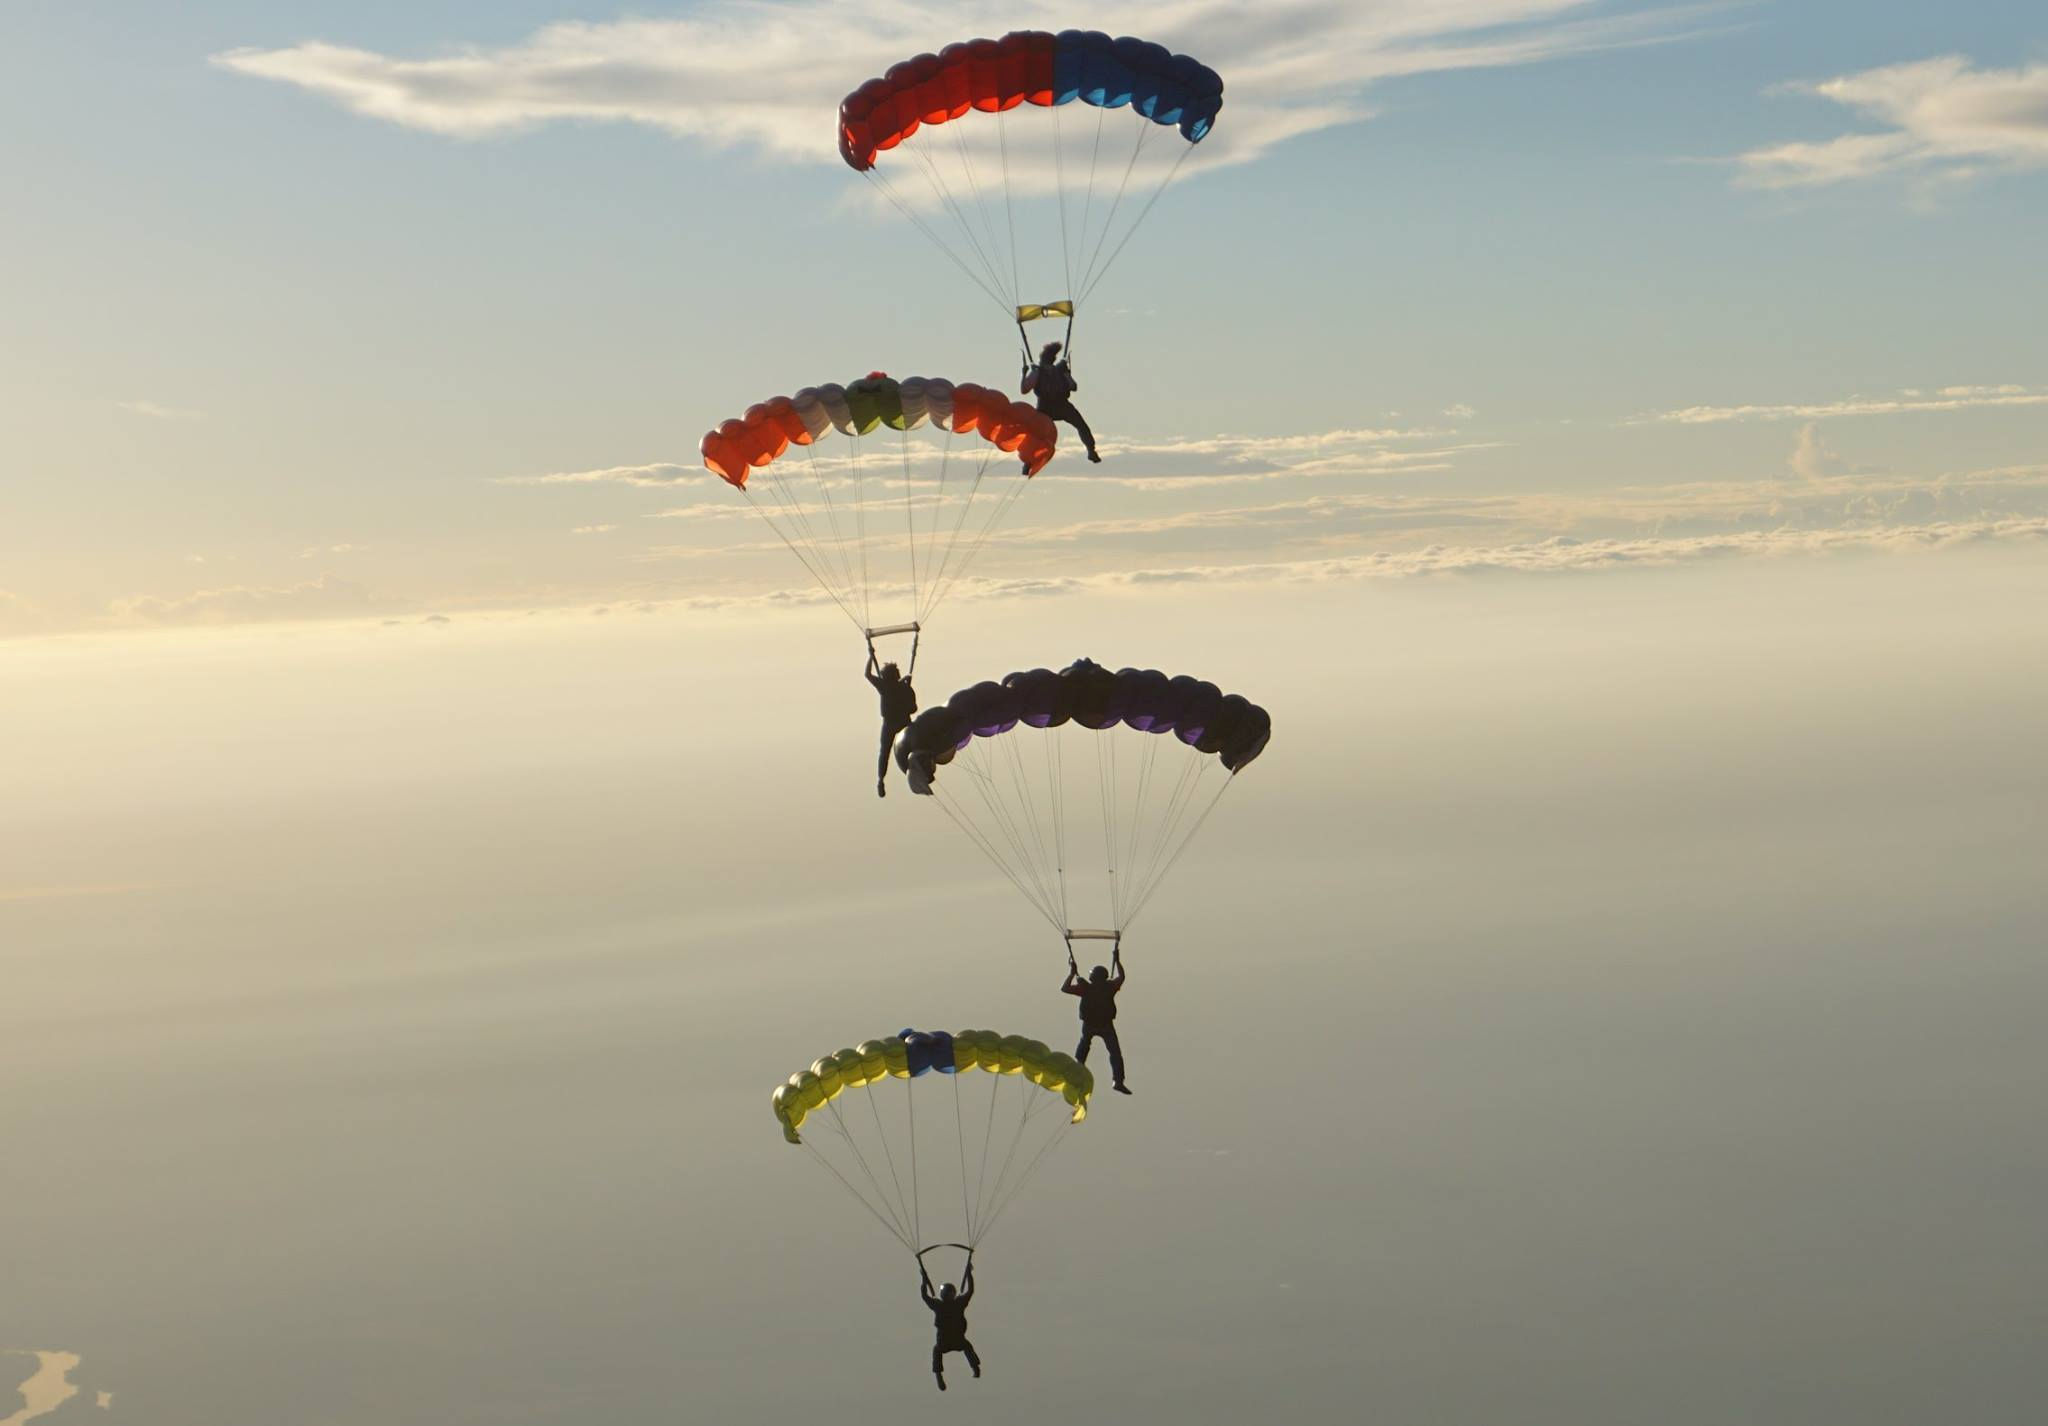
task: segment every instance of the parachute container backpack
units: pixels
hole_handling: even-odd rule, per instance
[[[1271,718],[1264,709],[1205,680],[1137,668],[1109,669],[1084,658],[1057,672],[1039,667],[974,685],[919,714],[897,740],[894,756],[914,793],[929,796],[1066,940],[1121,940],[1240,772],[1262,754],[1271,737]]]
[[[699,445],[705,467],[738,491],[803,564],[817,584],[869,639],[888,634],[917,634],[982,549],[1033,476],[1053,457],[1057,438],[1051,418],[991,387],[933,377],[893,378],[877,371],[851,383],[809,387],[757,403],[705,433]]]
[[[905,1029],[892,1036],[866,1040],[823,1056],[773,1089],[772,1110],[785,1140],[804,1149],[869,1216],[912,1253],[921,1257],[937,1246],[973,1251],[1035,1177],[1071,1126],[1084,1120],[1094,1084],[1088,1067],[1034,1039],[986,1030],[927,1032]]]
[[[1019,328],[1040,318],[1065,318],[1069,358],[1076,315],[1216,122],[1223,100],[1223,81],[1207,64],[1147,41],[1090,31],[1014,31],[998,39],[975,39],[904,59],[845,96],[839,112],[839,148],[843,161],[866,178]]]

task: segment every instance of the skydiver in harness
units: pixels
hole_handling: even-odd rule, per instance
[[[1092,432],[1086,420],[1072,403],[1071,398],[1078,385],[1067,362],[1057,360],[1063,344],[1054,340],[1045,345],[1036,364],[1026,367],[1021,380],[1022,392],[1035,395],[1038,409],[1055,421],[1063,421],[1073,426],[1081,438],[1091,462],[1101,463]]]
[[[868,644],[869,654],[864,675],[879,696],[882,722],[876,788],[878,797],[886,797],[886,781],[891,749],[898,734],[909,725],[918,709],[917,698],[910,678],[902,674],[894,662],[880,665],[871,637]]]
[[[1127,979],[1120,958],[1120,944],[1113,951],[1114,979],[1109,968],[1100,965],[1094,966],[1086,980],[1081,977],[1070,946],[1069,973],[1062,987],[1063,993],[1080,997],[1079,1015],[1083,1031],[1075,1053],[1076,1060],[1085,1064],[1093,1041],[1099,1037],[1107,1047],[1115,1092],[1127,1095],[1132,1093],[1125,1083],[1125,1067],[1114,1022],[1116,1015],[1115,998]]]
[[[967,1337],[966,1309],[974,1293],[973,1258],[970,1248],[960,1289],[948,1282],[935,1290],[920,1253],[918,1260],[921,1280],[920,1291],[922,1299],[934,1317],[935,1341],[932,1353],[932,1369],[939,1391],[947,1390],[943,1372],[943,1358],[948,1352],[959,1351],[964,1355],[976,1379],[982,1375],[980,1358]]]

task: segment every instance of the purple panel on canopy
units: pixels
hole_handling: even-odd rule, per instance
[[[1170,683],[1166,675],[1156,670],[1121,669],[1117,677],[1124,696],[1121,712],[1124,724],[1138,731],[1157,733],[1169,732],[1173,721],[1168,710]]]
[[[1167,693],[1162,704],[1162,719],[1166,726],[1160,731],[1171,731],[1182,722],[1202,687],[1201,681],[1190,676],[1182,675],[1169,678]]]
[[[1016,692],[1019,700],[1020,720],[1036,728],[1056,727],[1068,720],[1065,682],[1058,673],[1043,667],[1011,674],[1003,682]]]
[[[999,683],[985,681],[952,695],[947,704],[966,721],[973,735],[985,737],[1007,731],[1018,722],[1019,700],[1014,691]]]
[[[1219,756],[1233,774],[1261,754],[1270,739],[1271,727],[1270,715],[1261,707],[1252,704],[1243,720],[1240,729],[1219,751]]]
[[[1210,723],[1216,716],[1222,700],[1221,690],[1215,685],[1201,680],[1195,680],[1196,686],[1189,695],[1189,700],[1176,723],[1175,733],[1184,744],[1198,746]]]
[[[1236,736],[1243,725],[1252,705],[1240,695],[1228,694],[1219,699],[1217,714],[1210,721],[1202,736],[1194,745],[1199,753],[1215,754]]]

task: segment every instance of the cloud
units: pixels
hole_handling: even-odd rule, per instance
[[[573,535],[582,536],[603,534],[613,532],[619,528],[616,524],[606,523],[585,525],[574,527],[569,532]]]
[[[173,421],[190,421],[202,419],[203,413],[193,410],[174,407],[146,400],[116,402],[117,407],[132,414],[158,420]]]
[[[1465,403],[1460,402],[1444,408],[1442,414],[1455,420],[1469,420],[1477,415],[1475,408]]]
[[[374,611],[377,602],[360,586],[324,573],[318,580],[282,587],[235,586],[199,591],[180,596],[145,595],[114,601],[108,611],[118,621],[158,624],[228,624],[365,615]]]
[[[1792,453],[1788,458],[1788,464],[1795,473],[1810,481],[1845,472],[1845,467],[1838,456],[1827,446],[1820,436],[1818,422],[1809,422],[1799,430]]]
[[[783,161],[834,164],[833,121],[838,101],[864,78],[955,38],[1071,23],[1072,9],[1035,0],[801,0],[779,5],[713,0],[686,18],[551,23],[510,46],[465,48],[435,57],[407,58],[317,40],[274,49],[238,48],[212,57],[224,69],[297,86],[362,115],[451,137],[474,139],[573,119],[638,123],[718,147],[742,146]],[[1234,0],[1108,1],[1089,10],[1088,23],[1112,33],[1136,33],[1224,65],[1230,85],[1224,120],[1202,146],[1207,164],[1250,162],[1286,139],[1366,118],[1362,94],[1373,82],[1397,76],[1527,64],[1603,48],[1672,38],[1691,20],[1695,6],[1604,16],[1590,0],[1395,0],[1372,5],[1277,0],[1250,7]]]
[[[1793,91],[1826,99],[1886,127],[1881,132],[1849,134],[1816,142],[1790,142],[1751,150],[1735,157],[1744,182],[1764,189],[1816,186],[1908,172],[1958,180],[1973,177],[1985,168],[2028,169],[2048,166],[2048,63],[2003,70],[1976,69],[1966,57],[1951,55],[1873,69],[1824,81],[1791,86]]]
[[[25,1426],[28,1422],[55,1412],[80,1391],[80,1387],[70,1380],[70,1375],[81,1363],[82,1359],[76,1352],[6,1349],[0,1355],[30,1357],[38,1363],[35,1372],[17,1386],[23,1405],[0,1422],[0,1426]]]
[[[300,559],[310,559],[330,555],[346,554],[360,551],[367,547],[358,544],[348,543],[337,543],[328,545],[315,545],[306,547],[300,551]]]
[[[1917,391],[1902,392],[1896,396],[1871,398],[1855,397],[1824,403],[1695,406],[1633,417],[1626,424],[1674,423],[1683,424],[1792,420],[1814,420],[1842,417],[1954,411],[1978,408],[2048,405],[2048,391],[2013,385],[1992,386],[1949,386],[1930,396]]]
[[[665,461],[641,465],[610,467],[579,471],[495,477],[491,483],[524,486],[619,484],[640,487],[669,487],[707,474],[701,466],[685,466]]]
[[[1430,544],[1416,548],[1277,562],[1207,563],[1051,576],[967,579],[958,586],[958,598],[1003,600],[1198,583],[1335,583],[1370,579],[1407,580],[1427,578],[1590,574],[1632,568],[1665,568],[1718,560],[1805,557],[1860,553],[1903,554],[1993,543],[2048,542],[2048,513],[2040,516],[1843,529],[1776,529],[1673,538],[1653,535],[1630,538],[1584,539],[1562,536],[1500,544]],[[699,596],[675,602],[694,610],[721,611],[824,603],[822,593],[795,588],[752,595]]]

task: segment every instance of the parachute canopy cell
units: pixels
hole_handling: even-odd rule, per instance
[[[1147,40],[1069,29],[1060,32],[1014,31],[999,39],[975,39],[907,59],[849,94],[841,104],[839,144],[843,159],[858,172],[873,168],[877,153],[898,146],[921,127],[941,125],[976,111],[998,113],[1026,104],[1049,108],[1076,102],[1102,108],[1126,108],[1158,125],[1176,128],[1190,143],[1199,143],[1212,129],[1222,104],[1223,82],[1213,69]]]

